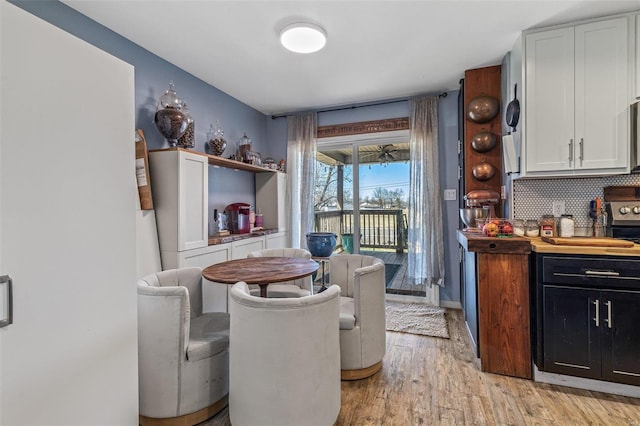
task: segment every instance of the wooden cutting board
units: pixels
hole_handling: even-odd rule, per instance
[[[607,237],[541,237],[542,241],[546,242],[550,244],[559,245],[584,246],[609,247],[622,247],[627,248],[634,247],[634,242]]]

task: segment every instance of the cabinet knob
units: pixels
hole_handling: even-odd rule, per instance
[[[628,213],[632,210],[627,206],[623,206],[619,208],[619,212],[623,215],[629,214]]]

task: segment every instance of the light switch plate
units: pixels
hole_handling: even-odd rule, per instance
[[[457,198],[457,190],[455,189],[445,189],[444,192],[444,200],[447,201],[456,200]]]

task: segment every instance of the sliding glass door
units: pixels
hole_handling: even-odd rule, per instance
[[[352,138],[348,141],[326,142],[319,140],[315,184],[315,230],[333,232],[338,235],[337,253],[360,253],[379,257],[385,261],[387,273],[387,293],[419,295],[413,287],[409,288],[405,279],[407,260],[407,207],[409,188],[409,152],[408,135],[392,139],[376,140]]]

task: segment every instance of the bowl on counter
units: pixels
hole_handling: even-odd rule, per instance
[[[460,208],[460,216],[466,227],[471,228],[477,228],[477,220],[480,219],[482,224],[488,216],[489,210],[484,208]]]

